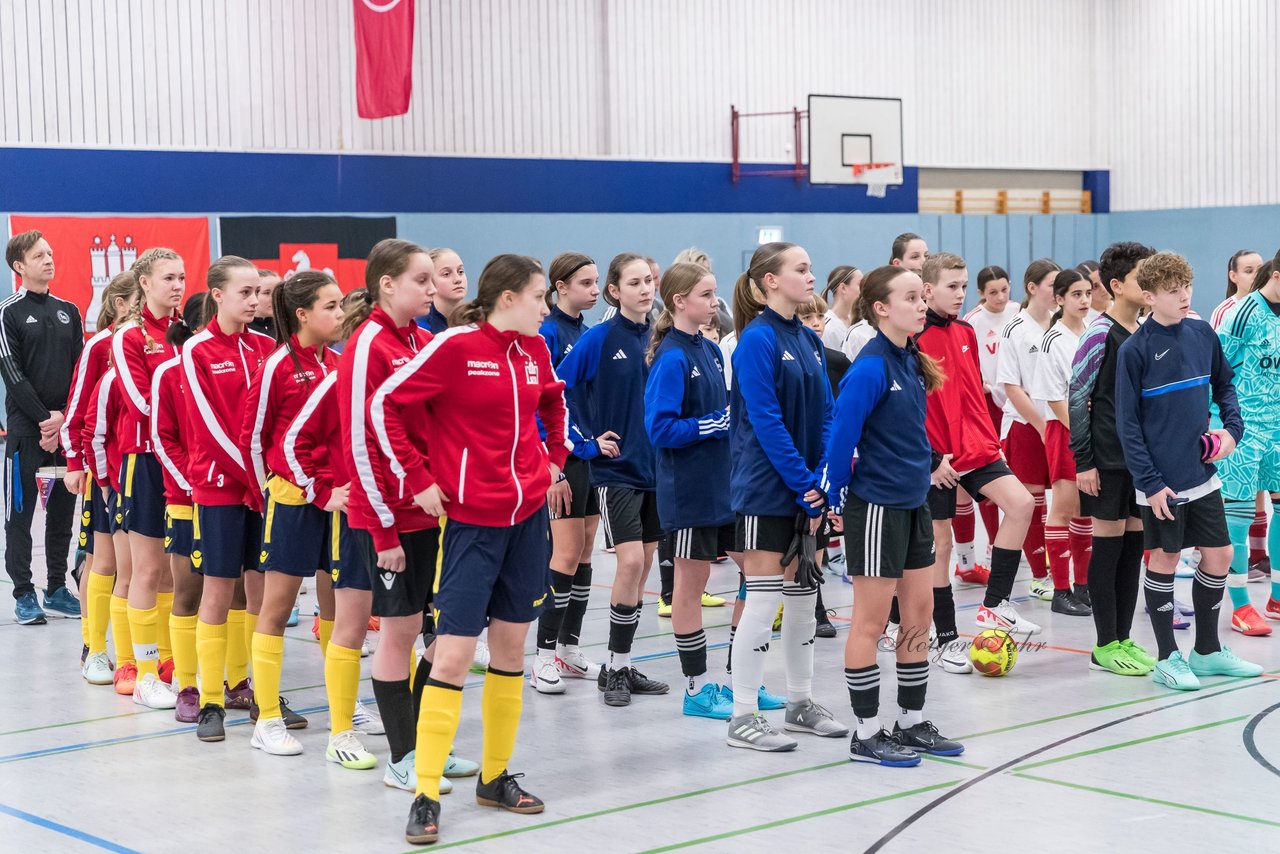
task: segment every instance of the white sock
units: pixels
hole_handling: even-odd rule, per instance
[[[708,684],[708,679],[706,673],[694,675],[687,676],[688,682],[686,692],[691,696],[699,693],[706,684]]]
[[[954,543],[953,548],[953,552],[959,565],[959,570],[968,572],[973,569],[975,565],[975,550],[974,543],[971,541],[967,543]]]
[[[899,727],[904,730],[923,722],[923,710],[909,710],[899,707],[898,721]]]
[[[556,651],[556,655],[563,659],[578,652],[578,645],[570,645],[557,643]]]
[[[856,735],[858,739],[865,740],[875,736],[881,729],[880,723],[878,717],[866,718],[856,717]]]
[[[843,538],[838,538],[830,541],[827,548],[829,560],[834,560],[844,555]]]
[[[782,588],[785,602],[781,638],[786,668],[787,697],[790,704],[811,699],[816,623],[816,589],[806,590],[794,582],[784,582]]]
[[[758,712],[758,692],[763,680],[765,658],[772,633],[772,624],[783,597],[781,576],[748,577],[746,581],[747,595],[738,628],[733,641],[734,670],[732,676],[735,717]],[[808,610],[813,620],[813,605]]]
[[[609,666],[609,670],[620,670],[631,666],[631,658],[630,653],[619,653],[610,651]]]

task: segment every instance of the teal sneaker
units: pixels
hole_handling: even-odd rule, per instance
[[[1222,645],[1219,651],[1205,655],[1201,655],[1192,650],[1189,666],[1192,673],[1198,676],[1208,676],[1219,675],[1237,677],[1256,677],[1262,675],[1263,669],[1261,665],[1244,660],[1235,655],[1226,645]]]
[[[758,707],[760,711],[771,710],[777,710],[786,708],[786,698],[772,694],[762,685],[759,689],[758,694]],[[722,693],[728,703],[732,703],[734,696],[732,685],[722,686]]]
[[[1119,641],[1120,646],[1129,656],[1133,660],[1145,666],[1148,670],[1153,669],[1157,662],[1156,657],[1151,655],[1147,650],[1130,638]]]
[[[683,712],[684,716],[700,717],[727,721],[732,717],[733,707],[732,698],[726,698],[720,686],[713,683],[707,683],[695,694],[684,693],[683,702]]]
[[[1185,659],[1179,651],[1174,651],[1166,660],[1158,661],[1151,673],[1152,680],[1160,685],[1177,690],[1192,691],[1200,689],[1201,685]]]
[[[82,619],[81,604],[65,585],[51,592],[46,589],[44,601],[44,610],[56,616],[73,619]]]
[[[42,625],[47,623],[46,615],[40,606],[35,592],[27,592],[18,597],[15,602],[15,621],[22,625]]]
[[[459,778],[473,776],[479,773],[479,764],[473,761],[458,757],[451,753],[448,758],[445,765],[443,776],[447,778]]]

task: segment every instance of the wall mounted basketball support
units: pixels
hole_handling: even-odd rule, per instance
[[[794,177],[798,184],[809,172],[802,159],[802,123],[808,116],[808,111],[794,107],[789,111],[746,113],[740,112],[731,104],[732,163],[731,168],[732,181],[736,184],[741,177]],[[780,116],[791,115],[793,122],[793,149],[795,157],[794,167],[790,169],[742,170],[740,155],[740,120],[749,118]]]

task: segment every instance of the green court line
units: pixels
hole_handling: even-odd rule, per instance
[[[973,770],[982,771],[986,771],[988,767],[973,763],[967,762],[950,757],[942,757],[925,753],[920,755],[922,759],[954,766],[967,768]]]
[[[1015,774],[1029,770],[1128,747],[1233,723],[1248,719],[1252,715],[1241,715],[1221,720],[1204,723],[1189,727],[1077,752],[1054,758],[1031,763],[1014,768],[1010,772]]]
[[[1280,822],[1194,805],[1157,798],[1112,790],[1082,784],[1050,779],[1023,773],[1016,773],[1012,775],[1021,778],[1103,795],[1164,806],[1273,827],[1280,827]]]

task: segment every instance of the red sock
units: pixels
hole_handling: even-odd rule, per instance
[[[955,544],[973,544],[975,533],[975,520],[974,509],[972,500],[966,499],[962,502],[957,502],[955,514],[951,521],[954,540]]]
[[[1055,590],[1070,590],[1070,573],[1071,555],[1068,530],[1067,526],[1046,525],[1044,531],[1045,549],[1047,553],[1050,573],[1052,577]]]
[[[1075,585],[1088,586],[1088,569],[1092,553],[1092,520],[1088,517],[1076,517],[1071,520],[1069,526],[1069,539]]]
[[[988,543],[993,543],[999,527],[999,508],[994,502],[987,500],[982,500],[978,506],[988,538]]]
[[[1248,560],[1250,564],[1266,559],[1267,519],[1265,508],[1260,511],[1256,509],[1248,534],[1249,556]]]
[[[1034,494],[1035,500],[1035,506],[1033,510],[1033,516],[1024,541],[1023,552],[1029,564],[1034,578],[1044,578],[1048,573],[1046,566],[1045,549],[1045,498],[1043,493]]]

